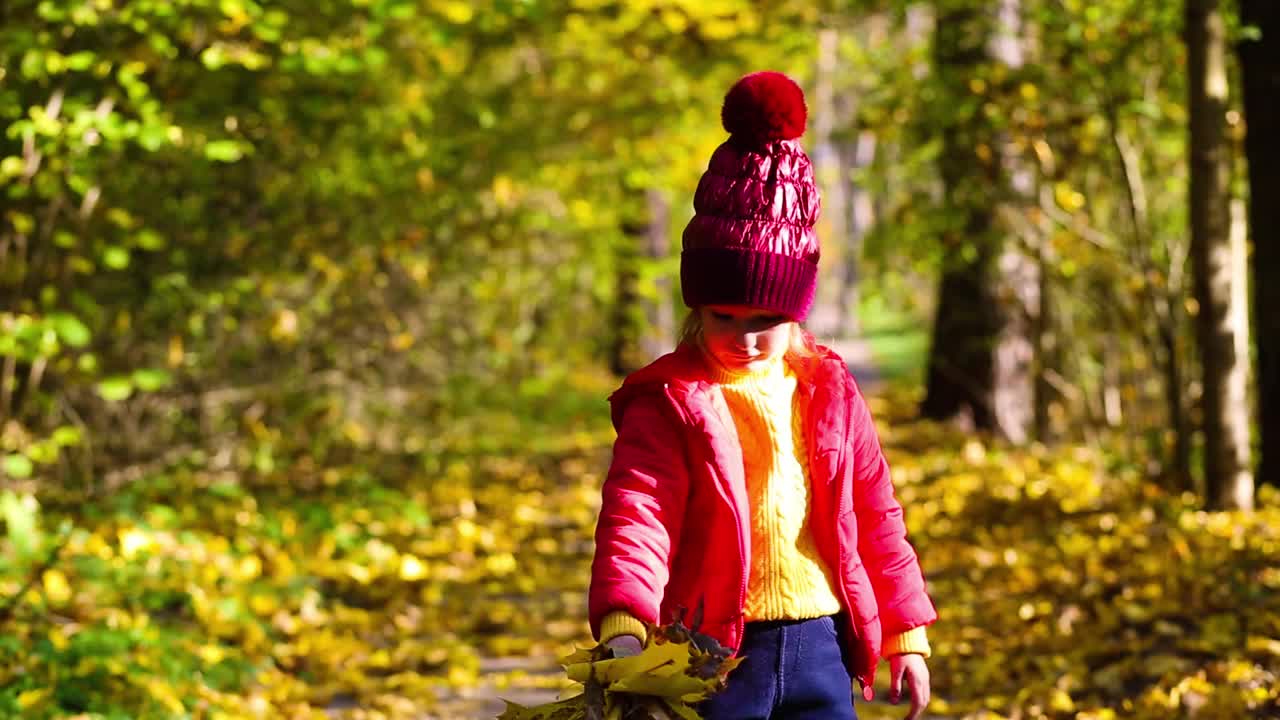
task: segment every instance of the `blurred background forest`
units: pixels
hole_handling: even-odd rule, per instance
[[[722,93],[745,71],[774,68],[796,77],[809,97],[808,149],[824,192],[822,280],[811,328],[823,341],[866,339],[879,372],[872,402],[941,618],[933,633],[936,718],[1280,718],[1280,107],[1280,4],[1272,0],[771,0],[278,0],[9,0],[0,9],[0,716],[32,718],[493,717],[497,696],[539,699],[562,685],[555,658],[588,642],[584,603],[595,509],[612,439],[605,398],[622,376],[671,346],[679,319],[678,249],[697,179],[718,142]],[[861,717],[901,717],[902,709],[866,705]]]

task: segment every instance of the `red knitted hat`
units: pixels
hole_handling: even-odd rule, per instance
[[[784,74],[765,71],[743,76],[727,93],[722,110],[722,123],[731,136],[713,154],[694,197],[695,215],[684,230],[681,263],[682,294],[686,305],[737,304],[770,309],[800,321],[806,318],[813,304],[820,251],[814,227],[820,211],[820,198],[810,162],[796,140],[804,133],[807,112],[802,89]]]

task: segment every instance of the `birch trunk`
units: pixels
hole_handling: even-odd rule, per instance
[[[1197,330],[1203,377],[1204,465],[1206,500],[1211,507],[1222,509],[1248,509],[1252,507],[1253,485],[1249,440],[1249,407],[1245,393],[1248,381],[1247,310],[1240,305],[1244,297],[1237,284],[1243,282],[1235,255],[1243,251],[1243,238],[1232,236],[1230,185],[1231,155],[1225,132],[1228,91],[1225,32],[1220,0],[1187,0],[1184,32],[1188,53],[1190,136],[1190,211],[1194,294],[1198,305]]]

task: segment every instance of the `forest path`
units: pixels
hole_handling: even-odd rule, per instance
[[[826,344],[840,355],[845,361],[862,391],[867,394],[873,394],[878,390],[883,378],[873,358],[869,342],[861,336],[831,341]]]

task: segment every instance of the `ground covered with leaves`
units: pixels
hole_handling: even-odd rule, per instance
[[[539,434],[528,419],[487,417],[488,434],[456,428],[459,438],[497,438],[456,443],[444,454],[381,453],[366,445],[322,466],[304,457],[253,475],[217,471],[197,455],[87,505],[69,506],[50,496],[37,510],[6,495],[0,620],[0,716],[32,718],[329,717],[374,718],[485,717],[498,698],[536,689],[553,695],[573,683],[555,661],[590,645],[584,618],[593,524],[611,437],[602,400],[597,414]],[[1137,466],[1099,448],[1009,449],[906,417],[914,398],[893,390],[874,401],[901,498],[941,616],[933,631],[934,716],[978,718],[1280,718],[1280,496],[1265,490],[1254,515],[1206,513],[1144,481]],[[860,709],[860,718],[900,717],[905,710],[875,704]]]

